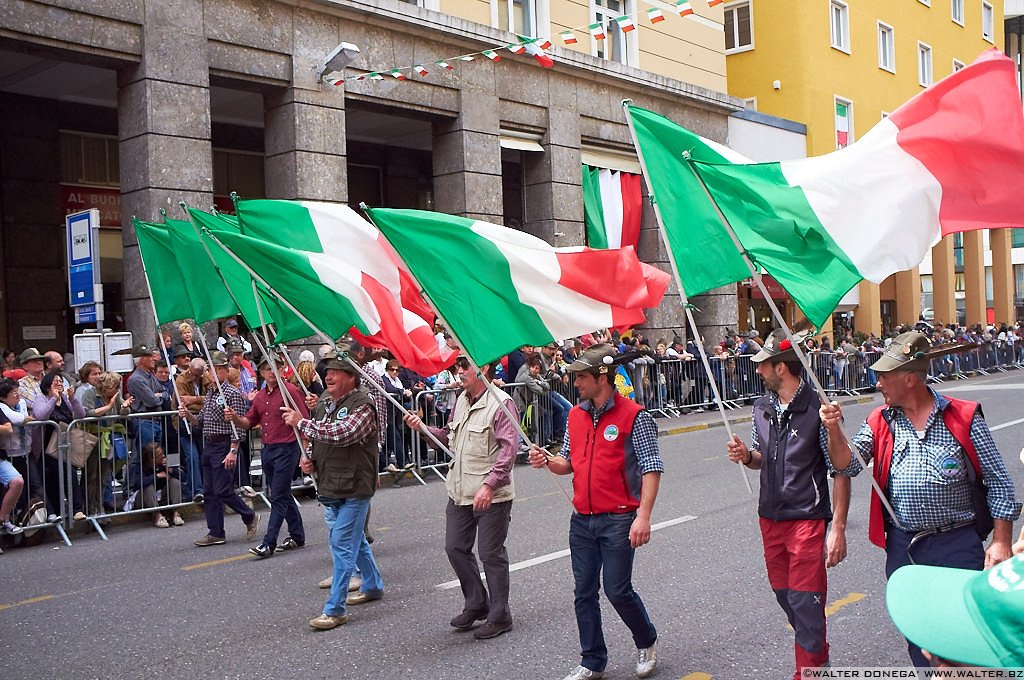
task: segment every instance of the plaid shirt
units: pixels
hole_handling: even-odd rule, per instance
[[[223,400],[214,385],[208,390],[201,410],[198,417],[205,437],[230,435],[232,442],[241,441],[244,431],[237,429],[233,430],[230,423],[225,420],[223,412],[225,406],[229,406],[238,414],[244,414],[246,409],[244,399],[240,391],[228,382],[222,382],[221,387],[224,396]]]
[[[376,409],[378,430],[379,436],[383,438],[386,428],[387,409],[388,404],[385,393],[383,378],[379,375],[372,368],[366,371],[370,378],[380,387],[378,388],[367,386],[367,391],[373,402]]]
[[[325,392],[323,396],[325,409],[323,420],[301,419],[297,426],[300,433],[308,439],[333,444],[345,446],[355,444],[365,440],[373,434],[378,422],[371,408],[366,405],[360,406],[344,417],[339,420],[332,418],[337,403]]]
[[[637,413],[630,437],[633,450],[636,456],[638,465],[641,475],[651,472],[664,473],[664,466],[658,449],[658,430],[653,418],[647,410],[642,410]],[[607,402],[599,407],[594,407],[592,402],[588,400],[581,403],[580,407],[590,412],[595,428],[600,418],[614,404],[614,394]],[[559,455],[570,461],[570,435],[567,427]]]
[[[780,421],[785,410],[781,402],[777,393],[769,391],[768,396],[775,410],[777,422]],[[828,463],[828,433],[825,427],[819,427],[819,444],[826,462]],[[758,435],[756,425],[752,425],[751,430],[750,443],[749,447],[751,451],[758,450]],[[797,397],[805,387],[806,383],[802,378],[799,385],[790,402],[795,401]],[[829,463],[829,469],[834,477],[835,473]]]
[[[974,516],[967,467],[970,463],[960,445],[946,427],[940,414],[949,402],[931,389],[934,405],[921,437],[901,408],[891,407],[894,442],[887,493],[902,526],[909,531],[919,531],[971,520]],[[1021,512],[1021,504],[1015,500],[1014,487],[986,422],[981,415],[976,413],[970,427],[970,436],[977,452],[983,479],[988,488],[988,504],[993,518],[1014,522]],[[865,421],[851,442],[869,462],[874,454],[873,432]],[[841,474],[855,476],[863,469],[855,457]]]

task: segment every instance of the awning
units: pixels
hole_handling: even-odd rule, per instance
[[[583,144],[581,148],[581,162],[586,165],[637,174],[641,174],[641,167],[635,153]]]
[[[521,132],[513,130],[501,129],[500,134],[500,144],[501,148],[524,151],[537,152],[544,152],[543,146],[541,145],[542,135],[538,133]]]

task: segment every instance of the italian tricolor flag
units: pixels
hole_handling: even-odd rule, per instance
[[[637,247],[640,229],[642,205],[641,175],[605,169],[583,165],[584,215],[588,245],[593,248],[616,248],[628,246]]]
[[[993,48],[972,64],[916,95],[847,148],[819,157],[792,161],[746,165],[712,162],[689,162],[690,176],[677,172],[674,180],[688,183],[696,171],[750,255],[782,284],[816,326],[827,320],[842,296],[862,279],[880,283],[891,274],[916,267],[941,237],[957,232],[985,228],[1018,227],[1024,223],[1024,119],[1012,61]],[[683,261],[708,260],[708,252],[675,252]],[[662,211],[687,210],[688,205],[667,205],[660,193],[657,197]],[[728,257],[713,266],[728,268],[736,262]]]
[[[462,341],[463,347],[477,363],[488,363],[523,345],[540,345],[609,327],[619,327],[643,322],[643,309],[659,304],[670,277],[657,268],[641,263],[632,248],[597,250],[582,248],[555,248],[531,235],[505,227],[461,217],[416,210],[371,209],[368,214],[408,266],[454,335]]]

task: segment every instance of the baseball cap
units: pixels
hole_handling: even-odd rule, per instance
[[[984,571],[917,565],[911,565],[898,569],[889,579],[886,596],[889,613],[895,625],[911,642],[932,653],[953,662],[983,667],[1024,667],[1024,555],[1018,555]]]

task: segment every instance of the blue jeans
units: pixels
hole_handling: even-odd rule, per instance
[[[568,415],[572,405],[566,398],[556,391],[550,390],[552,410],[553,410],[552,416],[554,420],[554,438],[560,441],[564,435],[567,423]]]
[[[333,562],[333,580],[329,596],[323,610],[324,615],[339,616],[345,614],[345,602],[348,592],[348,584],[354,568],[358,567],[362,580],[361,591],[379,593],[384,587],[381,575],[364,533],[364,526],[370,504],[370,498],[362,499],[343,499],[338,502],[324,502],[324,519],[329,532],[329,545]]]
[[[182,476],[182,485],[183,497],[188,500],[199,494],[203,494],[203,483],[201,467],[201,431],[194,427],[192,436],[182,426],[179,430],[179,446],[181,454]]]
[[[291,492],[292,475],[300,456],[300,449],[298,443],[294,442],[274,444],[264,444],[261,455],[262,469],[267,488],[271,495],[271,511],[263,544],[272,547],[277,546],[277,540],[282,524],[287,521],[289,536],[300,545],[305,544],[305,535],[301,516]]]
[[[156,442],[166,449],[166,444],[163,440],[163,429],[159,417],[152,418],[140,418],[135,421],[137,447],[136,455],[140,455],[145,445],[151,442]]]
[[[600,578],[603,570],[604,589],[606,596],[631,633],[636,647],[640,649],[651,647],[657,639],[657,633],[639,596],[633,588],[631,580],[635,550],[630,546],[629,531],[636,514],[632,513],[587,515],[573,514],[570,521],[569,540],[572,566],[575,583],[575,610],[581,646],[581,665],[595,672],[604,671],[607,664],[608,653],[602,630],[599,597]]]

